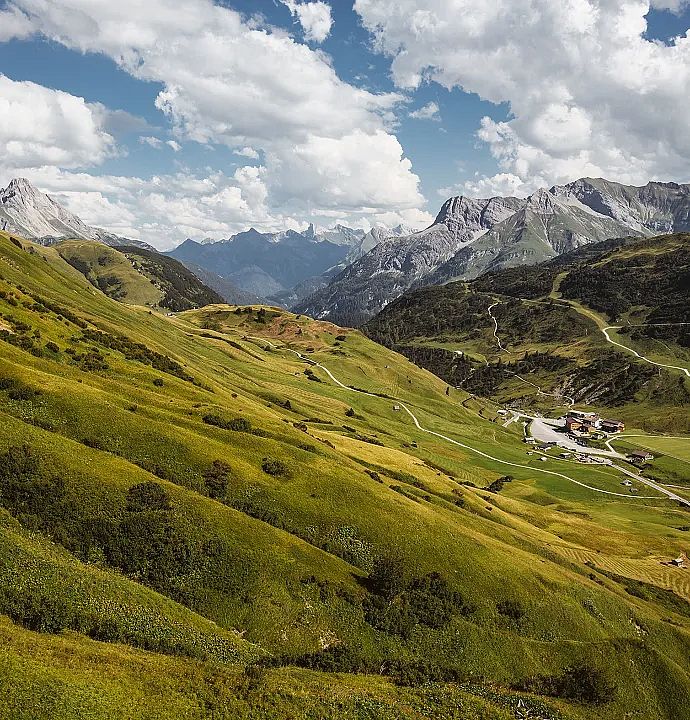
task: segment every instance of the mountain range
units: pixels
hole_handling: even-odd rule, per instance
[[[225,278],[244,291],[269,299],[275,303],[289,306],[327,286],[334,277],[371,250],[384,239],[408,235],[412,230],[403,226],[392,228],[373,228],[369,232],[340,225],[317,231],[312,223],[304,232],[289,230],[277,233],[263,233],[253,228],[216,242],[199,242],[189,239],[168,253],[191,268],[200,267]]]
[[[359,325],[372,317],[390,302],[410,288],[475,278],[487,271],[539,263],[589,243],[617,237],[642,236],[690,230],[690,185],[653,182],[641,187],[629,186],[601,179],[581,179],[565,185],[539,190],[526,199],[495,197],[481,200],[458,196],[446,201],[433,224],[425,230],[383,242],[338,274],[328,285],[292,308],[296,311],[346,325]]]

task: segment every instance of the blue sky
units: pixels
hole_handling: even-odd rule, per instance
[[[151,1],[147,9],[130,0],[115,4],[74,0],[16,0],[0,3],[0,72],[4,77],[5,113],[0,92],[0,147],[11,148],[0,181],[22,173],[91,222],[168,247],[188,235],[221,237],[252,225],[265,229],[332,223],[425,225],[447,194],[529,193],[535,188],[595,174],[634,184],[653,179],[686,180],[690,142],[684,129],[666,116],[678,111],[690,62],[688,44],[675,41],[690,28],[690,10],[682,0],[655,0],[656,9],[641,9],[639,0],[544,0],[542,14],[525,26],[517,2],[472,3],[465,0],[371,0],[318,2],[226,0]],[[132,32],[117,34],[118,11],[133,24]],[[679,71],[676,89],[667,77],[674,66]],[[45,117],[36,117],[30,108],[45,108]],[[192,22],[176,10],[186,5]],[[189,68],[178,49],[186,46]]]

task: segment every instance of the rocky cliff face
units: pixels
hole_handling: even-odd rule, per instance
[[[690,185],[652,182],[642,187],[627,186],[601,179],[582,179],[566,185],[539,190],[526,199],[496,197],[480,200],[460,196],[451,198],[443,204],[434,223],[424,231],[382,242],[332,280],[330,284],[297,305],[297,311],[343,324],[358,324],[364,322],[409,288],[441,283],[456,279],[472,279],[487,271],[540,262],[590,243],[617,237],[650,235],[690,230]]]

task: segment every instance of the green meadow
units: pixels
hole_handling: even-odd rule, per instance
[[[0,718],[445,718],[499,720],[510,718],[680,718],[690,705],[690,572],[667,564],[688,545],[688,510],[644,487],[630,494],[617,471],[527,456],[519,424],[504,427],[493,402],[474,398],[357,332],[270,307],[208,306],[168,316],[145,305],[147,293],[118,256],[111,259],[131,288],[118,301],[101,291],[55,249],[0,237]],[[416,428],[402,403],[418,417],[422,426],[460,442],[464,448]],[[685,458],[681,441],[664,451]],[[73,246],[81,258],[103,250]]]

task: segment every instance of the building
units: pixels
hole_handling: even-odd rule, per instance
[[[595,421],[584,418],[576,418],[572,416],[568,416],[566,419],[566,430],[571,433],[579,433],[588,434],[592,432],[596,429]]]
[[[654,455],[650,452],[645,450],[637,450],[628,454],[627,458],[634,462],[645,462],[650,461],[654,459]]]
[[[609,433],[613,433],[622,432],[625,428],[625,424],[621,421],[616,420],[602,419],[600,425],[600,429],[604,431]]]
[[[581,411],[573,410],[568,412],[568,416],[578,420],[585,421],[585,420],[595,424],[599,423],[599,416],[597,413]]]
[[[685,567],[685,563],[687,560],[687,556],[686,558],[685,553],[681,553],[679,557],[671,560],[670,564],[677,567],[683,568]]]

